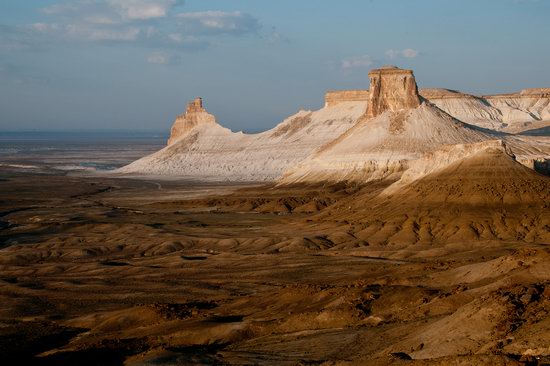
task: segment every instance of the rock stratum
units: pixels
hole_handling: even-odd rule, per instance
[[[171,133],[169,138],[167,144],[170,145],[190,132],[196,127],[202,125],[215,124],[216,122],[215,116],[208,113],[203,107],[202,102],[202,98],[198,97],[187,105],[186,111],[184,114],[177,116],[171,129]]]
[[[176,120],[166,147],[121,169],[118,173],[178,176],[178,180],[122,179],[110,176],[5,173],[0,180],[0,199],[3,209],[0,221],[0,352],[5,365],[257,365],[441,365],[550,365],[550,178],[538,172],[548,172],[549,141],[543,130],[523,121],[526,113],[543,126],[548,95],[540,88],[511,96],[477,97],[442,89],[418,90],[412,71],[385,67],[371,72],[372,91],[330,92],[325,107],[317,111],[300,111],[270,130],[255,135],[235,133],[220,125],[196,98]],[[269,184],[197,183],[184,180],[273,181]]]
[[[366,114],[366,119],[375,117],[386,111],[396,112],[407,109],[413,109],[419,106],[421,102],[416,82],[412,70],[405,70],[390,66],[373,70],[369,72],[371,88],[369,92],[368,107]]]
[[[486,96],[476,96],[447,89],[418,89],[413,71],[387,66],[369,71],[370,90],[331,91],[326,94],[325,106],[317,111],[300,111],[270,130],[256,134],[233,132],[219,124],[214,116],[208,113],[199,98],[189,103],[184,114],[177,117],[173,125],[167,147],[118,170],[119,174],[174,176],[192,180],[207,181],[259,182],[274,181],[283,184],[349,181],[364,182],[387,178],[411,182],[477,152],[488,144],[502,146],[514,160],[543,174],[548,174],[550,155],[550,89],[526,89],[517,94]],[[429,171],[418,166],[430,166]]]
[[[216,181],[272,181],[280,177],[285,170],[299,163],[316,150],[351,128],[364,113],[364,103],[344,102],[330,108],[324,108],[318,111],[301,111],[286,119],[273,129],[257,134],[246,134],[242,132],[233,132],[217,123],[206,111],[187,113],[175,120],[176,133],[171,135],[168,146],[158,152],[143,158],[119,170],[123,173],[177,176],[193,180]]]

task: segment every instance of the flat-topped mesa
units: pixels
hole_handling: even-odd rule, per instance
[[[325,97],[325,107],[331,107],[344,102],[368,102],[369,90],[331,90],[326,92]]]
[[[202,103],[202,98],[198,97],[191,102],[187,104],[186,113],[177,116],[172,127],[170,136],[167,142],[167,145],[171,145],[177,140],[188,134],[194,128],[199,125],[207,123],[216,123],[215,117],[207,112]]]
[[[189,113],[206,112],[206,111],[203,107],[202,98],[200,97],[198,97],[193,100],[193,101],[188,103],[187,106],[186,110],[186,114]]]
[[[400,69],[394,66],[387,66],[369,71],[370,85],[367,111],[365,117],[369,119],[377,116],[388,110],[391,111],[398,111],[404,109],[409,109],[418,107],[421,101],[414,75],[411,70]]]
[[[531,88],[529,89],[525,89],[521,90],[520,95],[534,96],[545,97],[547,98],[550,97],[550,88]]]

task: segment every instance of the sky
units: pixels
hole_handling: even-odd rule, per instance
[[[168,130],[176,115],[183,112],[188,101],[200,95],[207,109],[223,125],[235,131],[261,131],[272,127],[300,109],[320,109],[325,91],[335,89],[367,89],[369,69],[390,64],[413,69],[420,87],[442,87],[478,94],[506,93],[532,87],[550,87],[550,0],[228,0],[0,0],[0,130]]]

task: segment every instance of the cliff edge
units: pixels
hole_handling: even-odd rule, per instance
[[[171,133],[166,145],[171,145],[176,141],[187,135],[193,129],[198,125],[207,124],[216,124],[216,119],[214,115],[209,114],[203,106],[202,98],[198,97],[188,104],[185,113],[177,116],[171,129]]]
[[[388,111],[396,112],[405,109],[410,109],[418,107],[421,101],[413,71],[409,70],[400,69],[394,66],[387,66],[379,69],[374,69],[369,72],[370,84],[370,88],[366,118],[370,119]]]

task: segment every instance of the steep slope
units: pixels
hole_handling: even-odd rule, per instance
[[[371,90],[362,96],[368,99],[367,111],[364,118],[340,137],[324,146],[301,163],[285,171],[280,184],[309,183],[324,181],[332,182],[344,180],[362,182],[390,177],[397,178],[398,174],[415,165],[441,168],[459,158],[465,157],[473,151],[469,147],[463,150],[462,146],[497,139],[505,141],[511,152],[517,156],[519,162],[535,170],[547,174],[550,151],[549,140],[543,137],[514,136],[493,130],[502,129],[504,116],[500,110],[490,105],[485,99],[445,89],[425,89],[419,94],[412,71],[389,67],[370,71]],[[546,97],[539,89],[523,99]],[[448,110],[462,119],[474,122],[477,126],[465,123],[444,111]],[[534,105],[542,111],[537,112],[540,117],[547,104],[540,102]],[[407,175],[410,177],[414,170]]]
[[[493,130],[498,130],[502,128],[502,114],[500,110],[490,105],[487,101],[482,98],[452,90],[446,89],[421,89],[420,92],[422,96],[450,115],[464,122]]]
[[[445,89],[421,89],[421,95],[449,114],[464,122],[474,124],[486,128],[513,133],[518,133],[550,126],[550,89],[527,89],[515,94],[492,95],[480,97]]]
[[[520,164],[503,148],[493,144],[447,166],[401,187],[395,191],[386,191],[373,198],[363,197],[359,194],[342,201],[319,215],[319,221],[343,221],[354,224],[354,237],[362,239],[372,245],[392,245],[396,248],[404,248],[412,244],[467,245],[473,240],[507,240],[550,242],[550,178],[543,176]]]
[[[519,94],[488,96],[485,98],[492,106],[499,109],[502,114],[503,130],[511,132],[520,132],[550,125],[550,89],[524,89]]]
[[[339,138],[325,146],[319,151],[295,167],[286,172],[281,181],[285,184],[303,182],[351,180],[360,181],[379,179],[407,169],[410,161],[420,158],[426,152],[434,150],[446,145],[478,142],[494,138],[486,133],[461,122],[425,101],[420,107],[413,109],[405,109],[398,112],[386,112],[370,120],[363,120]]]
[[[276,179],[285,169],[298,163],[321,146],[337,137],[354,125],[366,110],[366,102],[346,102],[316,111],[301,111],[285,120],[274,128],[259,134],[245,134],[241,132],[234,133],[203,114],[207,111],[199,111],[205,118],[190,117],[187,113],[175,123],[174,129],[178,125],[178,134],[170,140],[170,145],[155,153],[118,170],[117,173],[130,174],[148,174],[177,176],[190,179],[217,181],[268,181]]]
[[[115,174],[141,174],[175,176],[193,180],[218,181],[270,181],[279,180],[281,184],[312,183],[323,181],[369,181],[397,175],[408,169],[412,162],[431,152],[449,147],[497,139],[504,140],[519,162],[542,173],[550,174],[550,137],[543,136],[547,123],[544,119],[550,116],[550,89],[525,90],[520,94],[478,97],[445,89],[424,89],[419,92],[413,72],[392,66],[386,66],[369,72],[371,89],[327,93],[325,107],[317,111],[300,111],[269,131],[257,134],[235,133],[217,123],[215,117],[207,112],[199,97],[189,104],[185,113],[176,118],[166,148],[118,170]],[[531,130],[535,136],[513,136],[504,130],[517,131]]]
[[[421,102],[413,71],[400,69],[394,66],[386,66],[379,69],[374,69],[369,72],[370,86],[368,97],[368,108],[366,112],[366,118],[372,118],[377,116],[386,111],[396,112],[405,109],[410,109],[418,107]]]
[[[426,99],[450,115],[466,123],[489,129],[511,133],[519,133],[533,135],[542,135],[549,136],[550,120],[550,88],[524,89],[520,93],[478,96],[469,94],[454,90],[439,88],[423,88],[418,91],[422,98]],[[326,93],[326,105],[333,105],[350,100],[367,102],[372,94],[370,90],[330,91]]]

